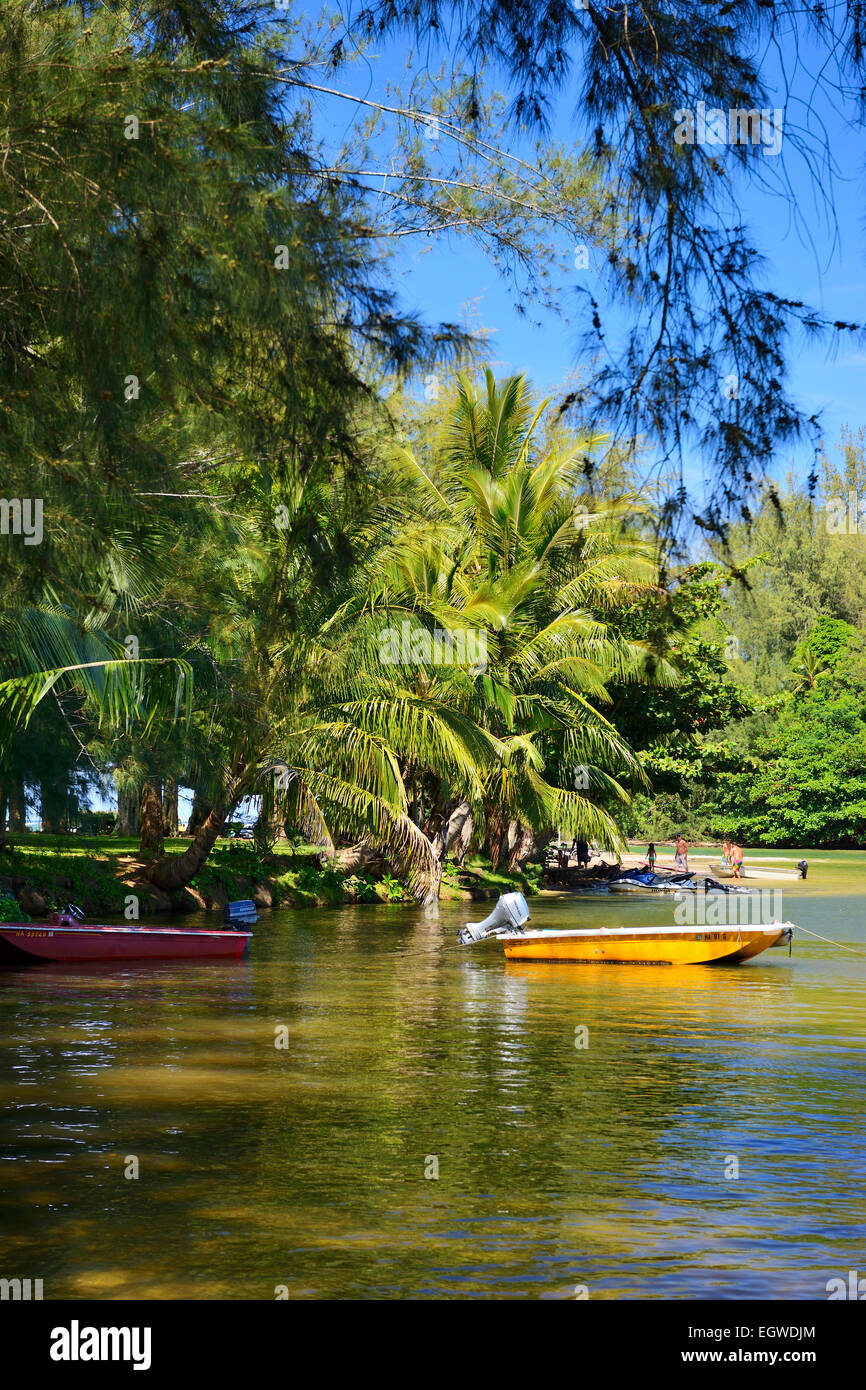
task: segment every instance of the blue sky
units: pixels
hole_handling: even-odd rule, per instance
[[[779,294],[811,304],[832,319],[866,320],[866,232],[864,228],[864,139],[824,95],[808,110],[805,101],[822,57],[802,45],[796,54],[790,42],[769,74],[776,85],[775,104],[784,105],[778,78],[780,60],[795,71],[791,98],[786,107],[783,152],[778,160],[758,154],[772,176],[783,171],[791,187],[774,193],[740,179],[736,186],[744,220],[766,260],[765,283]],[[409,239],[401,245],[395,268],[406,305],[430,321],[459,319],[464,305],[474,302],[479,322],[492,330],[491,359],[500,371],[525,370],[542,393],[552,392],[579,363],[577,322],[567,323],[554,314],[540,311],[541,327],[534,328],[516,312],[507,287],[480,250],[456,239],[419,245]],[[798,405],[808,414],[821,413],[827,446],[833,451],[843,425],[854,428],[866,421],[866,350],[847,334],[833,348],[792,338],[789,345],[789,387]],[[374,98],[382,94],[386,80],[404,76],[407,44],[393,38],[371,49],[352,77],[351,90]],[[825,138],[835,175],[822,167],[819,186],[832,197],[835,223],[787,132],[796,126],[811,133],[818,146]],[[560,100],[550,135],[580,147],[584,140],[573,115],[573,97],[566,91]],[[811,444],[781,450],[774,471],[783,476],[792,465],[804,476],[812,463]],[[564,312],[576,301],[567,280],[561,289]],[[347,107],[341,103],[338,117],[345,128]],[[573,272],[584,283],[593,271]],[[599,281],[599,300],[606,301]]]

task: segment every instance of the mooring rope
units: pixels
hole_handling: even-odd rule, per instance
[[[848,951],[859,956],[866,957],[866,952],[845,945],[845,944],[826,937],[795,924],[795,931],[807,934],[827,943]]]

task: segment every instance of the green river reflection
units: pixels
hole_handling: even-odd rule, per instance
[[[497,944],[457,948],[457,926],[487,914],[483,904],[449,905],[432,922],[418,909],[380,907],[262,914],[249,961],[237,965],[41,967],[0,971],[0,1157],[2,1276],[43,1278],[46,1298],[273,1298],[279,1284],[294,1298],[490,1297],[573,1298],[579,1284],[594,1298],[826,1298],[827,1279],[865,1268],[864,988],[866,959],[804,936],[737,969],[507,965]],[[807,882],[784,885],[784,918],[866,952],[866,854],[815,852]],[[531,902],[534,926],[671,922],[672,905],[635,900],[544,898]],[[130,1155],[140,1160],[138,1180],[123,1177]],[[279,1026],[289,1027],[288,1050],[274,1047]],[[574,1047],[579,1025],[590,1030],[587,1050]],[[729,1155],[739,1159],[739,1179],[724,1176]],[[424,1178],[436,1156],[439,1180]]]

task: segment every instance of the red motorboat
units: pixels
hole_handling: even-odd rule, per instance
[[[249,930],[181,928],[132,925],[117,926],[84,924],[82,911],[70,904],[64,912],[53,913],[48,922],[0,923],[0,963],[106,961],[194,959],[239,959],[248,949],[252,934]]]

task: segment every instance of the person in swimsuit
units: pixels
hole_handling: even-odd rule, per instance
[[[684,872],[688,872],[688,858],[687,860],[688,848],[687,843],[681,834],[677,837],[675,849],[675,868]]]
[[[728,866],[730,865],[731,855],[731,844],[730,839],[726,836],[722,844],[722,849],[723,865]]]
[[[654,871],[656,856],[656,852],[654,843],[649,843],[646,859],[647,865],[651,871]]]
[[[731,847],[731,861],[734,878],[738,880],[741,878],[741,872],[743,865],[743,849],[738,845],[732,842]]]

